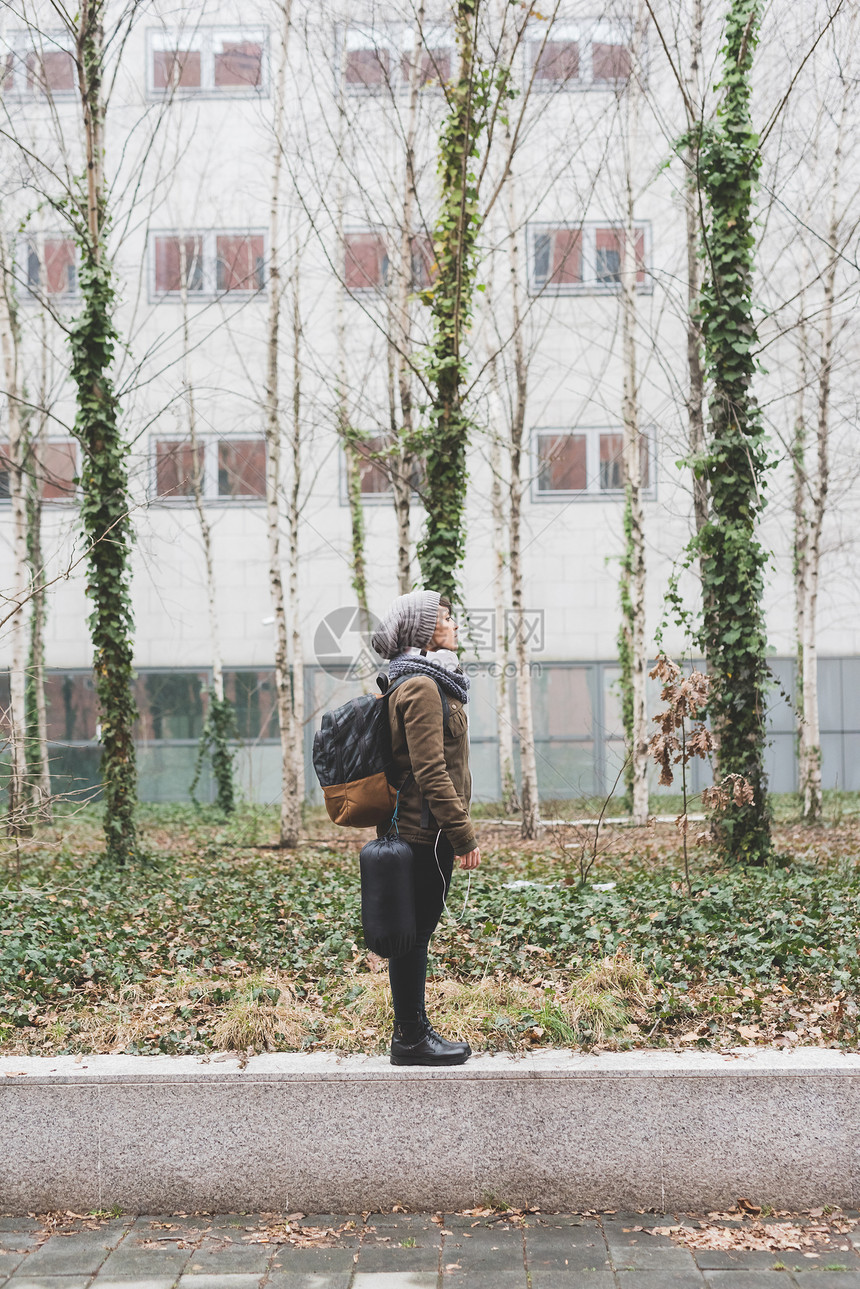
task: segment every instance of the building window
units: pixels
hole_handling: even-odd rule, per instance
[[[420,234],[412,239],[411,250],[411,280],[412,289],[416,291],[427,290],[434,282],[438,274],[438,266],[431,237],[426,234]]]
[[[579,79],[580,69],[580,52],[578,39],[560,39],[547,41],[543,46],[536,46],[533,55],[535,65],[533,71],[535,83],[565,84],[570,81]]]
[[[190,295],[209,298],[216,295],[235,294],[253,295],[265,289],[265,237],[263,233],[206,231],[181,235],[166,232],[150,234],[150,291],[153,299],[180,298],[183,284]]]
[[[230,28],[196,27],[192,30],[165,31],[155,30],[148,31],[148,73],[150,94],[158,98],[164,95],[191,96],[197,95],[230,96],[260,95],[267,92],[267,31],[263,28]]]
[[[186,501],[195,497],[195,470],[198,474],[202,498],[211,501],[233,499],[263,499],[266,494],[266,451],[264,438],[234,438],[220,439],[209,436],[198,441],[196,456],[188,439],[157,439],[154,445],[154,490],[157,497],[164,500]]]
[[[623,430],[598,428],[572,430],[536,429],[533,436],[535,455],[534,472],[536,484],[535,495],[539,498],[555,498],[623,496]],[[654,496],[654,434],[651,428],[641,434],[641,486],[646,497]]]
[[[347,232],[344,237],[344,283],[348,291],[380,290],[387,284],[389,271],[389,260],[384,233],[371,231]]]
[[[220,440],[217,445],[218,455],[218,497],[247,497],[265,498],[266,492],[266,447],[264,438],[241,440]]]
[[[624,85],[630,76],[632,63],[630,44],[631,34],[624,24],[604,20],[587,22],[556,20],[545,42],[536,30],[535,37],[527,42],[526,75],[536,89],[599,89],[614,88]]]
[[[155,272],[155,289],[157,294],[179,293],[184,285],[188,292],[199,292],[203,290],[202,238],[198,235],[182,238],[172,235],[155,235],[154,240]]]
[[[379,28],[355,23],[342,29],[339,36],[344,86],[348,93],[373,94],[408,91],[414,74],[420,87],[427,89],[440,86],[451,78],[453,48],[450,33],[443,27],[423,26],[420,42],[416,43],[416,33],[410,24],[394,24]]]
[[[265,284],[264,261],[264,239],[262,234],[249,235],[219,234],[216,238],[216,285],[218,292],[247,291],[261,291]]]
[[[348,292],[379,291],[389,284],[391,266],[386,235],[380,230],[364,230],[346,233],[344,237],[344,283]],[[411,288],[415,291],[427,290],[435,280],[438,270],[432,240],[428,235],[423,233],[411,238]]]
[[[530,225],[527,232],[529,246],[530,290],[534,294],[602,293],[620,288],[623,238],[623,229],[606,224],[584,223],[579,225],[543,224]],[[650,289],[646,268],[649,225],[639,222],[635,227],[636,275],[637,291],[646,292]]]
[[[37,237],[28,237],[24,244],[26,263],[26,277],[28,290],[34,297],[76,297],[78,292],[77,255],[75,243],[71,238],[49,235]]]
[[[387,434],[365,436],[364,441],[358,444],[360,490],[364,501],[384,500],[389,501],[393,490],[392,483],[392,470],[398,466],[396,460],[382,460],[373,455],[384,452],[391,443],[391,436]],[[422,461],[414,461],[410,477],[410,482],[413,493],[419,491],[422,486],[424,475]],[[346,463],[343,457],[343,477],[342,500],[345,504],[348,500]]]
[[[34,471],[41,498],[46,501],[65,501],[74,499],[76,489],[75,482],[77,471],[77,443],[73,440],[48,440],[38,445],[34,454],[25,464],[25,469],[28,474]],[[8,441],[0,444],[0,500],[8,500],[11,495],[11,464]]]
[[[7,49],[3,65],[2,87],[4,94],[15,96],[73,97],[78,92],[77,66],[66,32],[46,32],[40,35],[38,47],[34,47],[32,34],[27,32],[12,32],[6,42]]]

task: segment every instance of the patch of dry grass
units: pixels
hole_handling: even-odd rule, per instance
[[[370,1054],[387,1052],[393,1019],[389,981],[383,960],[373,958],[367,971],[363,961],[320,984],[321,993],[303,993],[290,978],[276,972],[217,978],[184,972],[126,986],[110,998],[56,1009],[41,1018],[38,1047],[31,1047],[25,1032],[4,1047],[7,1052],[37,1050],[115,1053],[176,1050],[181,1038],[182,1050],[215,1051],[252,1052],[318,1050]],[[449,1039],[467,1041],[475,1051],[524,1051],[539,1046],[593,1046],[622,1039],[634,1015],[646,1015],[653,993],[642,968],[623,953],[602,960],[579,978],[532,983],[500,974],[481,980],[430,979],[427,986],[427,1010],[435,1027]]]

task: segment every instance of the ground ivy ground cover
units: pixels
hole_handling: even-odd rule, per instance
[[[389,1035],[384,962],[365,954],[361,937],[357,847],[307,842],[295,854],[261,849],[239,839],[248,819],[227,826],[212,814],[152,809],[141,828],[151,841],[148,863],[116,873],[94,864],[91,846],[98,818],[78,817],[37,838],[16,871],[7,871],[0,912],[0,1051],[203,1051],[216,1047],[342,1047],[379,1051]],[[696,1044],[724,1046],[759,1041],[854,1044],[860,976],[860,874],[849,831],[837,847],[809,847],[769,869],[723,870],[702,859],[688,895],[672,848],[643,860],[644,842],[629,831],[582,884],[547,840],[525,849],[508,834],[488,849],[467,893],[466,876],[458,873],[433,949],[434,1002],[451,1024],[470,1033],[479,1046]]]

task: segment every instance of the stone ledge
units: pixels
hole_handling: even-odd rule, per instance
[[[102,1055],[42,1057],[36,1056],[0,1056],[0,1079],[25,1079],[29,1084],[179,1082],[291,1082],[359,1080],[409,1081],[414,1080],[556,1079],[654,1077],[721,1077],[791,1075],[860,1075],[860,1053],[801,1046],[793,1049],[753,1047],[738,1047],[728,1054],[694,1051],[681,1053],[657,1049],[590,1055],[559,1049],[547,1049],[524,1053],[483,1053],[472,1057],[464,1066],[435,1069],[419,1067],[392,1067],[386,1056],[343,1055],[336,1053],[268,1053],[250,1057],[243,1067],[238,1056],[219,1054],[211,1057]]]
[[[263,1054],[241,1067],[235,1057],[0,1057],[0,1212],[121,1207],[127,1212],[184,1210],[341,1212],[391,1208],[462,1209],[482,1202],[490,1193],[512,1203],[552,1210],[617,1209],[701,1210],[732,1205],[739,1194],[781,1209],[828,1203],[855,1206],[860,1194],[860,1054],[803,1047],[790,1050],[749,1048],[726,1054],[650,1051],[588,1055],[561,1051],[475,1056],[465,1066],[439,1070],[389,1066],[387,1058],[325,1054]]]

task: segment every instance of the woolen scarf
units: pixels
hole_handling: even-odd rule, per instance
[[[463,672],[456,654],[449,650],[442,649],[430,652],[423,656],[418,648],[412,648],[401,653],[389,662],[388,673],[390,681],[407,674],[427,675],[438,681],[446,691],[463,703],[467,704],[471,678]]]

